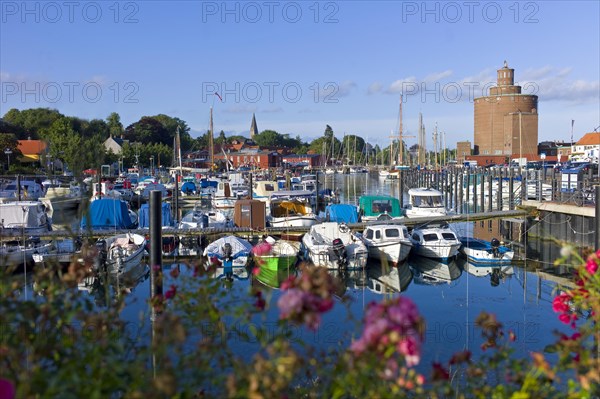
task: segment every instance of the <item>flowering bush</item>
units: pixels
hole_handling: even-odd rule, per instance
[[[307,341],[295,338],[288,327],[299,325],[314,330],[320,326],[322,315],[335,307],[341,283],[325,269],[301,264],[300,274],[285,281],[278,301],[279,321],[273,326],[262,322],[269,312],[270,291],[244,292],[213,278],[209,267],[196,263],[178,266],[158,278],[166,292],[149,300],[152,317],[134,329],[124,324],[121,314],[127,288],[121,287],[116,297],[99,305],[92,296],[81,296],[74,287],[89,276],[89,268],[73,265],[65,271],[50,268],[37,270],[33,278],[38,296],[23,299],[21,277],[8,275],[0,268],[0,326],[11,326],[0,335],[0,398],[43,397],[247,397],[260,398],[283,397],[384,397],[569,398],[600,396],[600,364],[597,353],[600,319],[600,253],[592,253],[576,270],[573,286],[559,291],[551,306],[570,331],[557,334],[556,342],[546,348],[546,353],[519,354],[514,349],[515,333],[506,330],[493,314],[481,313],[476,320],[483,341],[478,351],[463,350],[446,359],[438,359],[431,365],[422,363],[428,346],[423,337],[425,322],[416,305],[407,296],[399,296],[367,305],[360,335],[349,344],[345,340],[319,351]],[[109,282],[101,280],[106,298]]]
[[[283,295],[278,299],[277,305],[280,311],[280,319],[289,320],[301,324],[306,324],[311,330],[317,330],[321,320],[321,314],[331,310],[334,304],[333,293],[337,291],[337,287],[340,283],[331,276],[326,268],[309,266],[305,264],[300,264],[301,273],[298,277],[292,276],[282,283],[281,289],[285,291]]]

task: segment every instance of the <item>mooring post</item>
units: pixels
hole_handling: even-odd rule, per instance
[[[497,198],[497,210],[502,210],[503,206],[503,190],[502,186],[504,174],[504,168],[499,171],[498,179]]]
[[[400,178],[399,185],[399,197],[398,197],[400,205],[400,208],[403,208],[404,204],[403,203],[404,181],[404,172],[405,171],[401,170],[399,172],[399,180]]]
[[[493,174],[489,174],[488,177],[488,202],[488,211],[492,213],[493,207],[493,189],[492,184],[493,186],[493,180],[494,176],[491,175]],[[500,192],[497,194],[501,196],[501,193]]]
[[[463,211],[464,189],[464,174],[461,172],[459,175],[458,196],[457,213],[462,213]]]
[[[162,198],[162,193],[158,190],[152,190],[150,193],[150,226],[149,230],[150,236],[150,264],[151,268],[150,273],[150,280],[151,298],[161,295],[163,291],[162,282],[162,208],[161,204]]]
[[[320,188],[319,181],[319,172],[317,169],[316,174],[316,180],[315,195],[316,193],[315,200],[315,208],[314,213],[317,214],[319,213],[319,192]]]
[[[472,185],[473,193],[473,208],[473,212],[477,213],[478,211],[478,198],[477,200],[478,194],[477,189],[478,183],[478,179],[480,175],[479,173],[475,173],[472,175],[473,179],[473,187]]]
[[[484,185],[487,176],[489,175],[487,174],[482,171],[481,177],[480,192],[480,210],[481,212],[485,212],[485,183]]]
[[[510,173],[509,178],[509,210],[514,210],[514,186],[513,171],[511,168],[509,172]],[[521,179],[521,184],[523,184],[523,182]]]
[[[252,199],[253,197],[253,175],[251,171],[249,174],[249,187],[247,199]]]
[[[593,186],[596,191],[595,199],[596,205],[596,216],[595,220],[596,224],[596,251],[600,249],[600,186]]]

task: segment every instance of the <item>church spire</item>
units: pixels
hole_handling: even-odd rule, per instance
[[[255,135],[259,134],[258,133],[257,123],[256,122],[255,115],[253,112],[253,116],[250,131],[250,138],[253,139],[254,139]]]

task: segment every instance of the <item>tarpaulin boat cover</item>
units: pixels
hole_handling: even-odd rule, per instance
[[[189,182],[190,181],[183,183],[183,185],[181,187],[181,192],[190,194],[196,191],[196,186],[193,182]]]
[[[139,228],[150,228],[150,213],[149,204],[145,203],[147,204],[143,204],[139,210]],[[163,202],[161,211],[162,215],[162,227],[169,227],[173,225],[173,221],[171,213],[171,208],[170,203]]]
[[[133,223],[129,214],[126,202],[118,199],[106,198],[91,201],[88,215],[83,217],[80,225],[83,230],[83,228],[102,229],[130,229],[135,228],[135,224]]]
[[[347,204],[329,204],[326,209],[326,220],[331,222],[346,223],[358,223],[358,214],[357,209],[355,206]]]

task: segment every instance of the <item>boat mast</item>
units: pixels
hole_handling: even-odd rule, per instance
[[[210,115],[209,136],[209,152],[211,165],[211,169],[214,165],[214,141],[213,136],[214,138],[213,121],[213,109],[211,105],[210,111]]]
[[[438,167],[438,149],[437,140],[438,136],[437,123],[436,123],[433,135],[434,151],[434,167],[436,171]]]
[[[426,165],[425,164],[425,135],[423,122],[422,113],[419,113],[419,130],[418,143],[419,147],[418,152],[418,163],[422,166]]]

